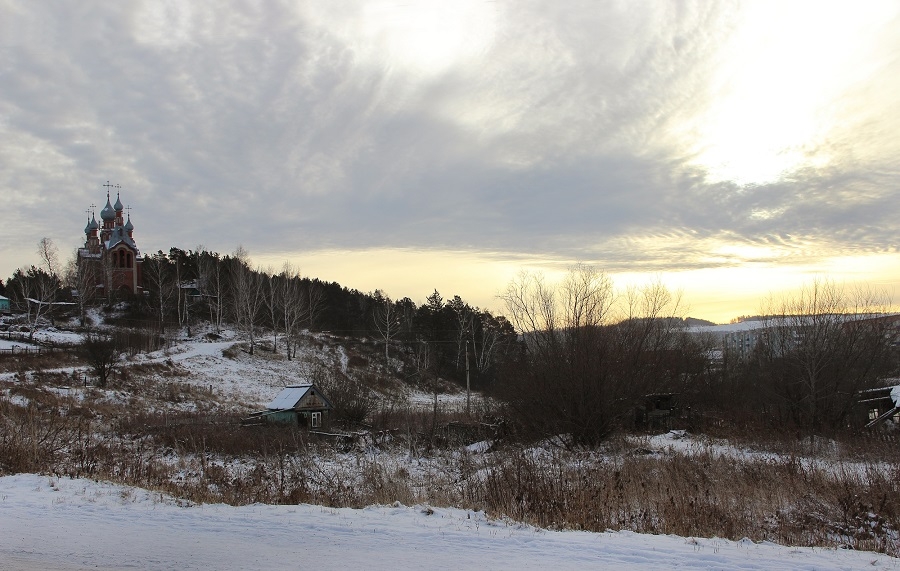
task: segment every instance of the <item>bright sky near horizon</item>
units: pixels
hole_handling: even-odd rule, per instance
[[[79,244],[90,204],[103,208],[106,181],[121,185],[122,201],[131,206],[137,244],[145,253],[173,247],[231,252],[241,244],[256,263],[277,268],[288,258],[306,274],[368,292],[377,288],[421,303],[434,290],[500,311],[496,295],[521,268],[556,274],[579,261],[607,270],[619,285],[659,280],[683,292],[689,315],[720,321],[758,312],[764,298],[826,276],[842,283],[866,282],[900,298],[900,2],[565,2],[500,0],[283,2],[160,1],[47,3],[0,0],[0,187],[5,204],[0,213],[0,278],[37,259],[36,244],[44,235],[53,238],[65,256]]]

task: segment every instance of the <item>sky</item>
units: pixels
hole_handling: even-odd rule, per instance
[[[202,247],[225,254],[243,245],[256,265],[278,269],[288,259],[306,275],[421,303],[433,290],[502,312],[497,296],[522,269],[556,277],[578,262],[607,271],[619,286],[659,280],[682,295],[688,314],[720,322],[760,311],[762,300],[824,276],[843,284],[867,283],[900,300],[900,2],[619,2],[526,0],[274,1],[43,2],[0,0],[0,252],[0,277],[37,260],[36,245],[43,236],[52,238],[66,258],[81,244],[88,213],[104,206],[107,182],[119,186],[143,253]]]

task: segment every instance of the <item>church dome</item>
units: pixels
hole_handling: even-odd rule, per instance
[[[115,220],[115,212],[109,201],[109,197],[105,206],[101,212],[101,218],[106,221],[107,220]]]
[[[118,193],[117,195],[117,200],[114,206],[115,211],[120,213],[123,209],[123,205],[120,200]]]
[[[133,231],[134,227],[130,219],[130,214],[124,227],[127,232],[129,232]]]
[[[85,227],[84,232],[85,234],[89,234],[89,233],[91,229],[91,222],[89,218]]]

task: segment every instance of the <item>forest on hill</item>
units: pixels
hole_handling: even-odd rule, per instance
[[[608,274],[589,266],[577,265],[557,284],[538,274],[521,273],[500,295],[507,315],[497,315],[469,304],[459,296],[445,298],[435,289],[421,305],[407,297],[394,300],[382,291],[364,292],[303,275],[288,262],[280,269],[254,267],[242,247],[230,254],[172,248],[142,257],[142,292],[121,289],[103,296],[96,279],[72,260],[64,266],[58,262],[52,244],[43,239],[37,248],[43,263],[16,271],[3,288],[33,330],[39,322],[66,308],[79,314],[82,327],[90,327],[87,308],[97,305],[119,309],[105,324],[143,332],[143,339],[159,338],[177,330],[191,334],[200,324],[217,334],[226,326],[242,333],[252,356],[263,333],[274,351],[293,359],[303,332],[323,332],[376,345],[386,366],[412,385],[427,389],[446,381],[484,391],[500,400],[523,434],[541,438],[565,432],[577,443],[597,445],[615,431],[644,425],[658,415],[678,418],[689,427],[713,424],[824,434],[856,429],[860,425],[859,394],[885,385],[898,375],[898,316],[886,312],[883,296],[868,290],[850,291],[828,280],[816,280],[793,297],[780,300],[752,325],[759,330],[728,341],[706,332],[711,328],[683,316],[679,297],[659,281],[619,291]]]

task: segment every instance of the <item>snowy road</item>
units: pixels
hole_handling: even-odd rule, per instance
[[[837,550],[788,548],[770,544],[620,533],[551,532],[513,523],[489,521],[480,513],[437,508],[429,515],[423,507],[381,506],[361,510],[324,508],[319,506],[244,506],[211,505],[183,507],[171,498],[143,490],[87,480],[53,479],[35,474],[0,477],[0,568],[5,569],[245,569],[321,568],[326,569],[597,569],[817,569],[900,569],[899,560],[871,553]]]

